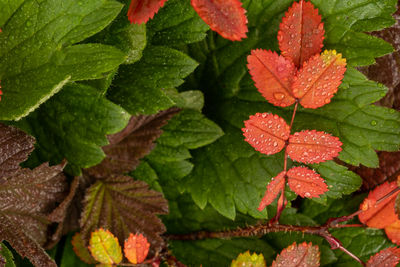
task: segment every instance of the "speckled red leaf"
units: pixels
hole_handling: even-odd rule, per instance
[[[169,120],[181,110],[177,108],[171,108],[152,115],[145,115],[133,116],[124,130],[118,133],[107,136],[110,144],[104,147],[103,150],[107,157],[99,164],[84,171],[95,178],[103,178],[108,177],[114,174],[124,174],[134,169],[139,164],[139,160],[151,152],[155,145],[154,142],[162,133],[161,127],[168,123]]]
[[[304,242],[298,245],[295,243],[286,248],[277,256],[276,260],[272,263],[272,267],[296,267],[300,266],[305,267],[318,267],[320,264],[320,254],[318,246],[313,246],[312,243],[306,244],[308,243]]]
[[[289,127],[283,119],[277,115],[275,115],[268,113],[257,113],[254,115],[250,116],[249,120],[244,122],[245,126],[242,130],[245,136],[245,140],[251,145],[258,151],[264,154],[268,155],[277,153],[282,150],[285,145],[286,140],[289,138],[290,132]]]
[[[341,148],[342,143],[338,140],[340,139],[327,133],[314,130],[304,130],[306,131],[297,132],[289,137],[289,144],[287,148],[287,152],[291,159],[304,163],[318,163],[330,160],[337,156],[342,149]]]
[[[366,265],[368,267],[394,267],[399,263],[400,259],[400,248],[392,247],[390,248],[384,249],[372,256],[371,256]]]
[[[193,7],[199,15],[210,27],[214,31],[215,31],[225,38],[234,41],[238,41],[242,39],[247,37],[246,34],[248,32],[247,23],[246,10],[242,7],[242,3],[238,0],[190,0]]]
[[[133,235],[131,232],[128,239],[124,241],[124,252],[125,256],[131,263],[135,264],[139,264],[143,262],[146,258],[149,251],[150,244],[148,242],[146,238],[141,234],[137,234]]]
[[[390,225],[398,220],[394,207],[395,205],[395,199],[399,191],[385,199],[377,205],[375,205],[364,211],[358,215],[360,221],[370,227],[382,229]],[[396,182],[386,183],[379,186],[369,193],[368,197],[364,201],[360,206],[360,209],[362,209],[366,202],[375,202],[381,198],[385,196],[397,187]]]
[[[252,51],[248,58],[248,68],[258,90],[268,102],[274,105],[284,107],[292,105],[295,101],[291,88],[294,77],[296,73],[296,69],[293,63],[289,60],[279,55],[275,52],[265,50],[257,49]]]
[[[135,24],[146,23],[150,18],[154,18],[153,17],[164,4],[167,0],[132,0],[128,10],[128,19],[129,19],[131,23],[137,23]]]
[[[318,197],[328,191],[328,188],[324,181],[319,174],[312,170],[306,167],[293,167],[287,172],[288,180],[289,187],[297,194],[304,198],[304,197],[311,198]]]
[[[323,47],[324,33],[324,27],[317,9],[315,9],[312,3],[301,0],[301,1],[294,3],[285,14],[285,16],[282,20],[278,34],[279,46],[282,54],[286,57],[291,58],[297,67],[301,66],[303,62],[308,60],[312,56],[321,52],[321,48]]]
[[[385,232],[388,238],[394,243],[398,245],[400,245],[400,220],[396,220],[396,221],[388,226],[385,227]]]
[[[293,93],[295,97],[300,99],[300,104],[306,108],[318,108],[330,103],[331,99],[337,91],[340,84],[341,84],[346,68],[346,60],[341,55],[334,50],[326,50],[320,55],[316,55],[306,62],[303,65],[297,74],[292,85]]]
[[[261,211],[267,206],[271,204],[282,190],[284,188],[285,184],[285,178],[286,172],[284,171],[280,173],[276,176],[277,177],[272,178],[271,182],[268,184],[267,189],[264,196],[259,205],[258,210]]]

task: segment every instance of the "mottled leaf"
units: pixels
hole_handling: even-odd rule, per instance
[[[139,232],[144,234],[148,238],[153,250],[158,251],[163,245],[163,240],[160,236],[166,229],[156,214],[166,214],[168,211],[167,201],[163,198],[161,193],[154,191],[148,189],[148,185],[141,181],[134,181],[133,178],[124,176],[115,176],[109,179],[99,180],[87,189],[85,200],[80,222],[82,238],[87,240],[91,232],[100,227],[108,229],[122,242],[133,232]]]
[[[303,130],[305,131],[297,132],[289,137],[289,144],[287,148],[287,152],[290,158],[297,161],[304,163],[318,163],[330,160],[337,156],[342,149],[341,147],[342,143],[340,142],[338,138],[326,133],[313,130]]]
[[[131,0],[127,16],[131,23],[137,23],[135,24],[145,23],[154,16],[167,0]]]
[[[129,237],[124,243],[124,254],[127,259],[132,263],[135,264],[139,264],[143,262],[146,258],[149,251],[150,244],[148,243],[146,238],[141,234],[137,234],[133,235],[134,234],[130,233]]]
[[[306,167],[293,167],[287,172],[288,180],[288,185],[294,192],[302,197],[313,198],[318,197],[328,191],[328,186],[318,173]]]
[[[258,210],[261,211],[267,206],[271,204],[282,191],[284,189],[285,183],[286,172],[284,171],[280,173],[276,176],[277,177],[272,178],[270,183],[268,184],[267,189],[264,196],[259,205]]]
[[[391,247],[393,248],[388,248],[381,251],[370,258],[366,265],[368,267],[381,267],[383,266],[388,267],[394,267],[399,263],[400,259],[400,248],[399,248]]]
[[[107,157],[98,165],[86,170],[86,172],[93,176],[101,178],[107,177],[113,174],[121,174],[126,173],[134,169],[139,164],[139,160],[148,154],[155,146],[154,142],[162,133],[161,127],[165,125],[172,117],[180,111],[178,108],[172,108],[153,115],[141,115],[131,117],[127,127],[120,132],[109,136],[108,137],[110,144],[104,147],[103,150]]]
[[[331,102],[331,99],[337,91],[346,71],[346,60],[342,58],[341,53],[337,54],[335,50],[331,51],[326,50],[320,55],[316,55],[306,62],[305,62],[295,78],[292,86],[295,97],[300,99],[300,104],[306,108],[313,108],[313,109],[321,107]]]
[[[251,54],[247,58],[249,71],[253,79],[258,90],[268,102],[274,105],[284,107],[292,105],[295,101],[291,87],[296,71],[294,64],[289,60],[281,56],[274,52],[258,49],[252,50]]]
[[[16,266],[14,262],[14,257],[12,253],[7,247],[7,246],[2,243],[0,243],[0,266],[5,267],[14,267]]]
[[[292,267],[302,266],[307,267],[316,267],[320,266],[320,254],[318,246],[313,246],[311,242],[308,244],[305,242],[298,245],[295,243],[286,248],[277,256],[276,260],[272,263],[272,267],[281,267],[279,266]]]
[[[87,246],[85,246],[85,242],[82,238],[82,235],[79,233],[74,233],[76,234],[72,237],[71,242],[73,250],[75,253],[79,258],[79,259],[88,264],[93,264],[97,263],[97,262],[90,253],[90,252]]]
[[[109,231],[101,228],[91,233],[89,249],[93,257],[99,262],[103,264],[119,264],[122,260],[122,253],[120,245],[118,239]]]
[[[245,141],[251,145],[258,151],[264,154],[269,155],[277,153],[283,149],[286,144],[286,140],[289,138],[290,132],[289,127],[283,118],[269,113],[257,113],[254,115],[250,116],[250,119],[244,122],[245,126],[242,130],[245,137]]]
[[[247,23],[246,10],[242,8],[242,3],[238,0],[223,0],[225,1],[217,0],[218,1],[210,0],[191,0],[192,6],[203,20],[208,24],[213,31],[215,31],[225,38],[234,41],[239,41],[242,39],[247,37],[246,34],[248,32]]]
[[[307,2],[303,0],[294,3],[285,14],[285,16],[282,20],[278,34],[279,47],[282,55],[292,60],[297,67],[299,67],[312,56],[320,53],[323,46],[324,35],[325,31],[318,11],[311,2]]]
[[[238,259],[233,260],[231,264],[231,267],[266,267],[266,262],[265,264],[264,256],[261,254],[255,254],[257,253],[250,254],[250,250],[246,252],[238,254],[240,255],[236,258]]]
[[[379,186],[370,192],[368,196],[361,205],[360,208],[364,211],[358,215],[360,221],[368,226],[381,229],[392,224],[398,219],[394,209],[396,196],[400,192],[396,192],[396,193],[388,197],[382,201],[377,205],[369,205],[365,203],[371,202],[375,203],[376,201],[390,193],[393,189],[397,188],[397,182],[392,182],[390,183],[386,182]],[[368,205],[368,209],[362,207],[365,205]]]

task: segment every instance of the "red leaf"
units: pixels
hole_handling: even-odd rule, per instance
[[[291,87],[296,71],[294,64],[289,60],[281,56],[274,52],[260,49],[252,50],[251,55],[247,57],[249,71],[253,79],[258,90],[268,102],[274,105],[284,107],[292,105],[295,101]]]
[[[272,178],[270,183],[268,184],[267,189],[264,196],[259,205],[258,210],[261,211],[267,206],[271,204],[282,190],[284,188],[286,172],[284,171],[280,173],[274,178]]]
[[[400,220],[396,220],[396,221],[388,226],[385,227],[385,231],[388,238],[394,243],[398,245],[400,245]]]
[[[290,157],[294,160],[304,163],[318,163],[330,160],[337,156],[342,149],[341,148],[342,143],[340,142],[338,138],[326,133],[314,130],[306,130],[301,132],[297,132],[289,137],[289,144],[287,148],[287,152]]]
[[[312,170],[305,167],[294,167],[287,172],[288,180],[289,187],[297,194],[304,198],[304,197],[311,198],[318,197],[328,191],[328,188],[324,181],[319,174]]]
[[[343,79],[346,68],[346,61],[339,52],[337,54],[335,50],[326,50],[320,55],[316,55],[306,62],[305,62],[295,78],[292,87],[294,96],[300,99],[300,103],[303,107],[315,109],[324,105],[330,103],[331,99],[336,92]]]
[[[312,3],[301,0],[299,3],[295,2],[292,6],[286,13],[284,18],[282,20],[278,34],[279,47],[285,57],[291,58],[297,67],[301,66],[303,62],[307,60],[312,56],[320,53],[323,46],[324,32],[324,27],[317,9],[315,9]]]
[[[318,246],[312,246],[312,243],[307,244],[306,242],[298,245],[295,243],[286,248],[277,256],[276,260],[272,263],[272,267],[278,267],[282,266],[289,267],[305,266],[310,267],[315,267],[319,266],[320,255]]]
[[[129,19],[131,23],[141,24],[142,23],[146,23],[149,19],[154,17],[154,16],[167,0],[132,0],[128,10],[128,19]]]
[[[124,246],[124,250],[125,256],[131,263],[135,264],[139,264],[143,262],[146,258],[149,251],[150,244],[149,243],[145,237],[141,234],[137,234],[133,235],[134,234],[130,233],[129,238],[125,241]]]
[[[399,263],[400,257],[400,248],[392,247],[385,249],[372,256],[371,257],[367,263],[366,267],[379,267],[383,266],[388,267],[394,267]]]
[[[399,191],[384,200],[377,205],[369,208],[368,210],[364,211],[358,215],[360,221],[370,227],[382,229],[390,225],[398,220],[394,207],[395,205],[395,199]],[[367,202],[375,202],[381,198],[385,196],[398,186],[397,185],[396,182],[387,183],[387,182],[377,187],[372,191],[370,192],[368,196],[360,206],[360,210],[365,206]]]
[[[258,151],[264,154],[268,155],[277,153],[282,150],[286,143],[286,141],[289,137],[290,131],[289,127],[283,119],[277,115],[275,115],[268,113],[257,113],[254,115],[250,116],[250,119],[244,122],[245,126],[242,130],[244,134],[246,141],[251,145]]]
[[[238,41],[242,39],[247,37],[246,34],[248,32],[247,23],[246,10],[242,7],[242,3],[238,0],[191,0],[191,4],[200,17],[208,24],[213,31],[215,31],[225,38],[233,41],[237,40]]]

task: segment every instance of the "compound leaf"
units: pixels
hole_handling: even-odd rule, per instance
[[[277,256],[276,260],[272,263],[272,267],[286,266],[289,267],[303,266],[312,267],[316,267],[320,266],[320,254],[318,246],[313,246],[312,243],[307,243],[305,242],[298,245],[295,243],[286,248]]]
[[[277,177],[271,178],[271,182],[268,184],[267,189],[264,196],[259,205],[258,210],[261,211],[267,206],[271,204],[282,191],[284,189],[285,183],[286,172],[284,171],[280,173],[276,176]]]
[[[328,191],[328,187],[325,182],[318,173],[306,167],[293,167],[287,172],[288,180],[288,184],[291,189],[297,194],[304,198],[304,197],[311,198],[317,198],[321,195]]]
[[[389,248],[385,249],[374,255],[370,258],[366,265],[368,267],[377,267],[381,266],[394,267],[399,263],[400,259],[400,248],[396,248],[392,247],[394,248]]]

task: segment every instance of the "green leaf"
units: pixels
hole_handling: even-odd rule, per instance
[[[41,160],[56,163],[66,158],[70,164],[80,167],[85,168],[95,165],[102,161],[105,155],[101,147],[108,144],[106,135],[114,133],[124,128],[128,122],[130,116],[120,107],[111,102],[104,97],[95,89],[88,86],[76,84],[72,84],[66,86],[60,93],[56,95],[25,120],[22,123],[37,137],[39,150],[38,155]]]
[[[165,88],[171,88],[179,86],[183,83],[183,79],[192,72],[197,67],[197,63],[192,59],[186,55],[176,50],[170,48],[159,46],[147,46],[143,53],[142,59],[134,64],[121,66],[118,76],[115,81],[115,86],[109,90],[109,97],[115,102],[119,104],[132,114],[152,114],[170,107],[175,104],[166,93]]]
[[[89,249],[93,257],[99,262],[103,264],[119,264],[122,260],[122,250],[118,240],[110,231],[101,228],[91,233]]]
[[[255,254],[257,253],[250,254],[250,251],[248,251],[244,253],[240,253],[236,260],[233,260],[231,264],[231,267],[241,267],[239,266],[248,267],[266,267],[265,261],[263,255],[261,254]]]
[[[3,25],[19,7],[24,1],[25,0],[0,0],[0,10],[2,11],[0,15],[0,27],[4,26]]]
[[[0,265],[4,266],[5,267],[14,267],[16,266],[14,262],[14,257],[11,251],[2,243],[0,243]]]
[[[31,112],[57,92],[69,81],[100,78],[105,73],[114,69],[125,60],[125,55],[115,48],[97,44],[83,44],[70,46],[103,29],[120,12],[122,5],[114,0],[92,0],[80,1],[78,6],[74,0],[65,0],[61,6],[58,0],[46,0],[39,3],[34,0],[27,0],[17,10],[3,28],[3,32],[0,36],[0,75],[2,82],[4,97],[0,105],[0,120],[18,120]]]
[[[204,97],[202,92],[197,90],[192,90],[186,91],[179,93],[176,89],[172,88],[167,90],[167,95],[175,102],[177,107],[184,109],[192,109],[201,112],[202,109],[204,105]]]
[[[267,261],[271,261],[276,252],[274,250],[267,242],[254,238],[237,238],[232,240],[212,239],[197,241],[175,241],[171,242],[171,249],[176,257],[185,264],[192,266],[230,266],[231,261],[236,258],[238,254],[246,250],[251,250],[252,252],[261,253]]]
[[[150,37],[153,44],[159,45],[174,46],[192,43],[200,41],[204,39],[209,28],[209,27],[197,14],[194,10],[189,1],[169,0],[161,10],[155,15],[154,19],[149,21],[147,25],[150,31]]]

